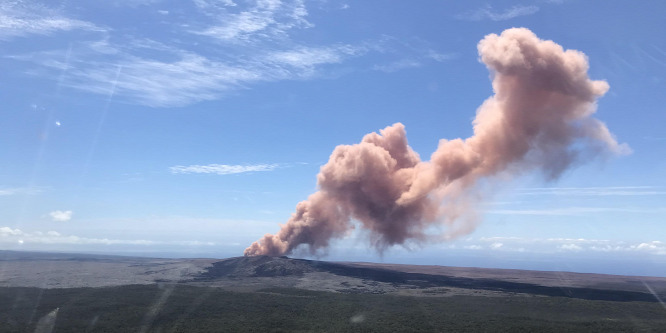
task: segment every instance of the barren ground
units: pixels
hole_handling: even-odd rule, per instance
[[[594,299],[608,299],[609,295],[618,299],[641,300],[663,298],[666,294],[666,278],[514,270],[362,263],[337,263],[292,259],[284,257],[264,257],[216,259],[170,259],[71,254],[57,254],[3,251],[0,254],[0,287],[74,288],[79,287],[102,287],[141,284],[168,283],[215,287],[238,291],[255,291],[270,287],[281,287],[342,293],[388,294],[430,297],[467,295],[488,296],[563,296]]]

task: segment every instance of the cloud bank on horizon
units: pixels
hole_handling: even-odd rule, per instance
[[[314,255],[327,247],[332,239],[344,237],[355,226],[351,220],[359,221],[362,229],[369,232],[371,245],[381,252],[388,247],[412,241],[419,243],[446,239],[471,232],[478,221],[477,206],[483,198],[476,189],[483,182],[503,181],[535,170],[552,181],[572,167],[605,154],[623,154],[631,152],[627,145],[618,143],[604,123],[592,117],[596,110],[596,100],[607,92],[609,85],[604,81],[597,81],[589,79],[587,58],[582,52],[564,49],[553,41],[541,40],[527,28],[512,28],[501,33],[488,35],[478,43],[479,58],[491,71],[494,94],[478,108],[473,124],[474,134],[466,139],[442,140],[429,161],[423,161],[408,145],[404,125],[397,123],[376,133],[367,134],[359,144],[337,146],[317,177],[319,190],[296,206],[296,211],[276,234],[267,234],[246,249],[244,255],[285,255],[302,248]],[[444,234],[434,235],[427,231],[434,226],[446,227]]]

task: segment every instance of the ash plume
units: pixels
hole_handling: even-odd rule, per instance
[[[604,81],[593,81],[587,76],[588,64],[585,54],[574,50],[565,50],[555,42],[542,40],[526,28],[511,28],[499,35],[489,34],[477,44],[480,60],[489,68],[494,94],[478,108],[473,123],[473,135],[466,139],[441,140],[429,161],[422,161],[408,144],[404,125],[397,123],[376,133],[367,134],[358,144],[337,146],[317,177],[319,190],[297,205],[296,211],[276,234],[267,234],[246,249],[244,255],[285,255],[302,245],[313,254],[327,247],[331,239],[343,237],[353,228],[352,219],[359,221],[362,229],[368,231],[372,245],[379,250],[409,241],[423,242],[452,237],[473,231],[477,221],[479,197],[474,189],[481,182],[498,182],[533,171],[541,172],[548,180],[556,179],[566,170],[578,164],[607,153],[622,154],[631,151],[627,145],[618,143],[605,125],[591,116],[596,112],[596,99],[604,95],[610,86]],[[447,228],[448,232],[438,236],[425,232],[433,226]]]

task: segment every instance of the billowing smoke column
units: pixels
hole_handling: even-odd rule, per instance
[[[543,41],[526,28],[515,28],[504,31],[500,36],[493,34],[486,36],[478,45],[480,59],[491,70],[494,95],[481,105],[473,122],[474,135],[466,139],[442,140],[429,161],[423,161],[408,145],[404,127],[400,122],[375,133],[367,134],[359,144],[337,146],[318,176],[319,190],[297,205],[296,211],[276,235],[267,234],[245,250],[245,255],[287,255],[302,244],[313,254],[328,246],[330,239],[342,237],[354,227],[352,217],[369,233],[372,245],[379,250],[408,241],[422,242],[432,240],[433,236],[425,232],[431,226],[444,225],[451,229],[443,237],[470,232],[475,226],[475,206],[477,199],[474,189],[480,181],[503,179],[534,170],[541,171],[548,179],[555,179],[569,167],[605,152],[620,153],[630,151],[626,145],[619,145],[604,124],[591,116],[596,110],[595,101],[610,88],[605,81],[592,81],[587,77],[588,64],[585,54],[574,50],[564,50],[552,41]]]

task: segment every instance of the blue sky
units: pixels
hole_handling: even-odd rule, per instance
[[[486,35],[521,26],[568,49],[578,49],[589,57],[591,79],[608,81],[611,90],[599,101],[597,115],[621,141],[632,148],[633,154],[580,165],[552,183],[530,174],[498,186],[483,209],[483,222],[471,233],[451,242],[390,248],[382,257],[366,245],[367,235],[360,231],[332,244],[328,259],[431,263],[453,265],[553,269],[666,275],[666,270],[654,267],[666,261],[666,74],[665,5],[660,1],[607,1],[531,1],[455,2],[361,1],[120,0],[114,1],[0,1],[0,99],[0,249],[43,250],[182,256],[236,256],[263,234],[276,232],[298,203],[316,190],[316,175],[336,145],[357,143],[362,136],[397,122],[405,124],[410,145],[425,159],[436,149],[438,140],[470,137],[475,110],[493,93],[487,69],[478,59],[476,44]]]

